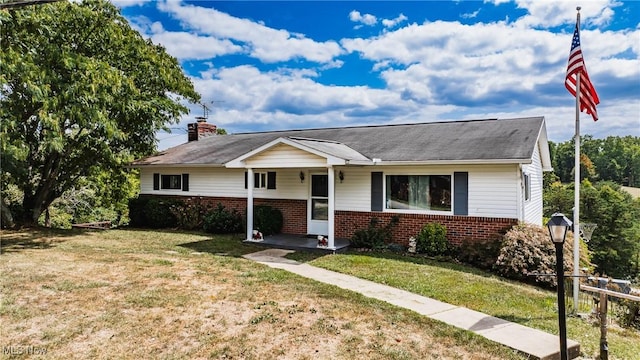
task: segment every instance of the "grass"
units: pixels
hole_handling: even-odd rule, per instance
[[[57,359],[94,358],[143,359],[167,358],[178,359],[206,358],[247,359],[279,358],[284,359],[419,359],[428,358],[451,359],[520,359],[524,356],[469,332],[457,329],[394,306],[334,287],[309,280],[244,259],[242,255],[264,248],[243,244],[234,237],[214,237],[198,233],[132,230],[84,231],[76,230],[62,231],[24,230],[2,232],[2,252],[0,266],[0,336],[3,349],[46,351],[46,358]],[[329,256],[318,261],[344,258]],[[2,358],[12,357],[3,351]]]
[[[555,292],[513,282],[463,265],[436,261],[424,258],[388,253],[352,253],[322,256],[290,254],[299,261],[307,261],[312,265],[366,279],[406,290],[452,304],[465,307],[527,326],[557,334],[557,300]],[[636,358],[640,352],[640,331],[610,326],[608,333],[609,359],[627,359]],[[588,358],[598,358],[600,330],[597,325],[576,317],[568,317],[567,322],[568,337],[580,342],[583,355]]]

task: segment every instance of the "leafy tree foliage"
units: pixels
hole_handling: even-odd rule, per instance
[[[588,246],[592,253],[592,262],[596,267],[596,271],[602,274],[618,278],[631,278],[638,276],[639,268],[638,258],[640,254],[640,199],[633,199],[631,195],[612,182],[601,182],[594,185],[587,180],[581,182],[580,201],[581,214],[580,223],[597,223],[598,227],[593,234]],[[571,218],[574,198],[574,184],[565,185],[555,182],[544,192],[544,214],[548,217],[555,212],[562,212]]]
[[[167,54],[163,47],[155,45],[132,29],[116,7],[104,0],[90,0],[81,2],[62,2],[0,12],[2,39],[0,57],[0,132],[3,192],[11,183],[23,192],[22,213],[14,216],[17,221],[34,224],[49,205],[67,191],[73,189],[82,178],[96,183],[104,199],[121,200],[128,192],[127,187],[119,186],[129,181],[124,165],[135,158],[151,154],[155,149],[155,133],[188,111],[182,100],[195,102],[200,99],[191,82],[183,73],[176,59]]]
[[[593,182],[597,180],[611,181],[625,186],[640,187],[640,138],[631,136],[620,137],[616,136],[611,136],[604,139],[596,139],[588,135],[581,138],[581,180],[588,179]],[[574,140],[557,144],[550,142],[552,161],[555,172],[562,182],[572,182],[574,175],[573,171],[574,167],[575,147]]]

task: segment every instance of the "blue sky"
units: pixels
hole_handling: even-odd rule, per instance
[[[558,142],[570,140],[574,134],[575,100],[563,86],[577,6],[581,6],[581,44],[589,75],[600,97],[599,120],[594,123],[589,115],[581,114],[581,132],[599,138],[614,135],[640,135],[640,1],[556,1],[534,0],[508,1],[325,1],[321,2],[301,1],[165,1],[113,0],[134,28],[177,58],[209,109],[208,120],[231,133],[270,130],[533,116],[545,116],[550,140]],[[186,142],[186,124],[203,115],[202,106],[190,105],[191,113],[180,120],[171,134],[158,133],[160,150]]]

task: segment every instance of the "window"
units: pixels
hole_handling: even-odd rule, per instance
[[[525,200],[530,200],[531,196],[531,179],[529,174],[523,173],[524,192]]]
[[[182,189],[181,175],[161,175],[161,189]]]
[[[189,174],[173,175],[166,175],[158,173],[153,173],[153,190],[158,190],[162,189],[175,190],[189,191]]]
[[[451,211],[451,175],[386,175],[386,209],[419,210],[446,211]]]
[[[254,172],[254,188],[261,189],[276,189],[276,172]],[[245,190],[247,187],[247,172],[245,172]]]

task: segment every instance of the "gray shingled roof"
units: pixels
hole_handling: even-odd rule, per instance
[[[352,156],[372,159],[377,158],[383,161],[414,162],[461,161],[502,162],[506,161],[521,162],[531,159],[544,121],[544,117],[531,117],[514,119],[497,119],[407,124],[298,130],[246,133],[212,136],[180,145],[166,150],[156,155],[135,161],[131,166],[136,167],[154,165],[185,165],[196,166],[201,165],[222,166],[226,163],[279,138],[288,138],[332,155]],[[328,143],[317,142],[313,144],[317,140],[328,140]]]

